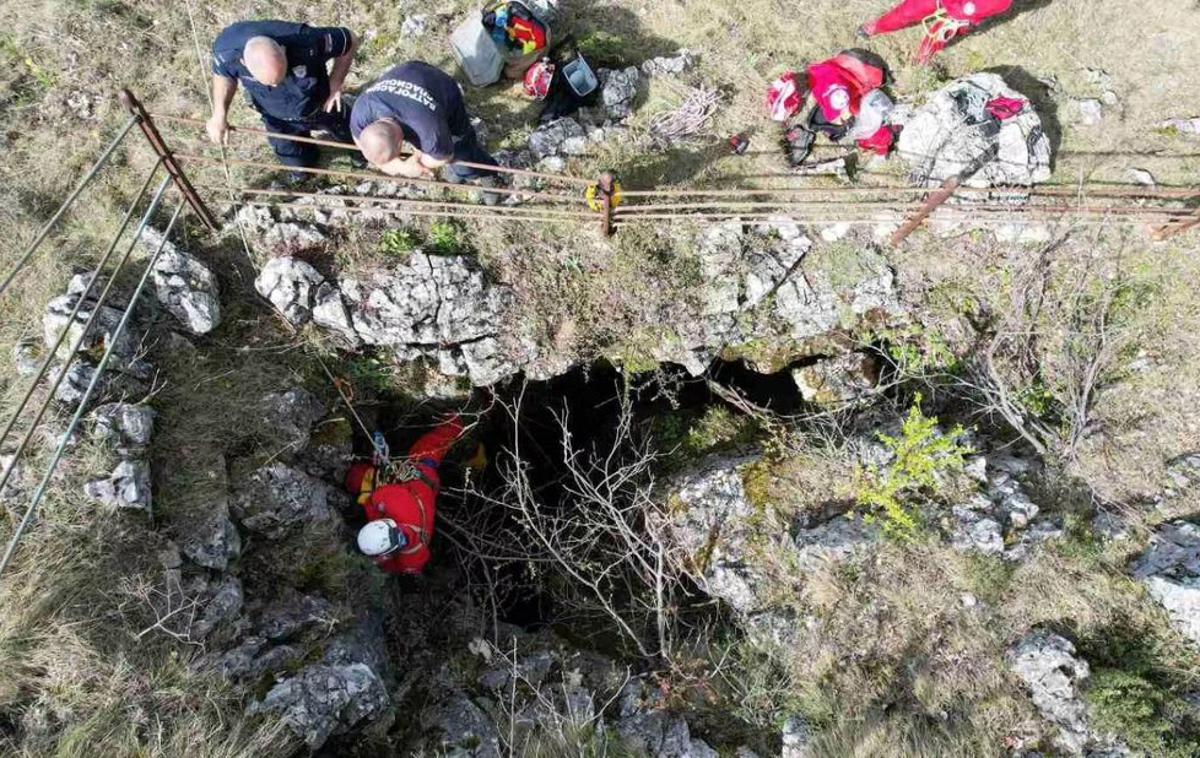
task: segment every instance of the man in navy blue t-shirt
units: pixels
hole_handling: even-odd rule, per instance
[[[435,169],[446,166],[446,181],[457,183],[479,178],[484,186],[493,186],[494,171],[452,163],[459,161],[495,166],[496,160],[483,149],[468,116],[461,90],[455,80],[440,70],[425,63],[413,61],[396,66],[387,72],[355,100],[349,125],[354,139],[369,163],[388,175],[413,178],[432,175]],[[414,151],[406,158],[401,158],[401,149],[406,141]],[[496,201],[495,193],[484,193],[484,200],[491,205]]]
[[[342,91],[358,42],[350,30],[340,27],[310,27],[304,24],[273,20],[234,22],[218,36],[213,47],[213,113],[207,124],[208,133],[213,142],[224,143],[228,131],[227,112],[240,81],[268,131],[308,138],[314,130],[329,132],[336,141],[351,142],[349,130],[349,108],[342,108]],[[318,151],[314,145],[288,140],[268,138],[280,161],[291,167],[312,167],[316,162]],[[331,72],[326,66],[332,60]]]

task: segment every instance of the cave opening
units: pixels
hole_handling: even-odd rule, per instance
[[[544,382],[517,378],[492,388],[476,389],[466,399],[417,401],[405,395],[385,395],[359,411],[368,425],[385,433],[393,457],[405,454],[418,437],[453,412],[462,412],[468,431],[443,464],[432,559],[425,573],[453,574],[461,588],[488,588],[493,619],[532,630],[549,625],[571,637],[569,612],[551,599],[537,566],[520,559],[519,540],[528,539],[504,498],[511,498],[512,473],[519,467],[528,491],[549,514],[568,514],[577,507],[578,482],[567,470],[568,460],[607,455],[618,445],[623,422],[666,461],[672,441],[661,431],[666,418],[677,427],[700,418],[713,407],[736,413],[735,398],[775,413],[791,414],[808,408],[790,374],[802,361],[773,374],[757,373],[745,361],[715,361],[704,374],[692,376],[680,365],[664,364],[645,374],[631,374],[604,360],[580,366]],[[370,457],[370,438],[358,428],[355,441],[355,456]]]

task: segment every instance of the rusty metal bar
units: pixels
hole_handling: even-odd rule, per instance
[[[1098,185],[1039,185],[1035,187],[1000,186],[985,188],[960,186],[956,194],[1007,194],[1031,196],[1060,197],[1116,198],[1127,197],[1154,199],[1179,199],[1200,198],[1200,188],[1176,189],[1161,189],[1146,187],[1113,187],[1093,189]],[[754,189],[750,188],[738,188],[703,190],[640,190],[622,192],[627,198],[683,196],[710,197],[765,195],[881,194],[890,193],[923,195],[930,191],[926,187],[877,186],[836,187],[793,187]]]
[[[447,165],[456,165],[484,170],[490,170],[515,175],[574,184],[580,186],[590,186],[592,182],[587,179],[514,168],[477,163],[467,161],[453,160]],[[229,125],[229,131],[255,134],[270,138],[285,140],[339,149],[357,151],[358,147],[354,144],[316,138],[284,134],[251,127]],[[166,114],[152,113],[152,117],[166,121],[204,127],[204,120]]]
[[[966,203],[940,208],[944,212],[999,214],[1008,214],[1016,216],[1107,215],[1115,214],[1129,216],[1179,216],[1186,210],[1155,206],[1088,206],[1027,204],[1023,205],[997,204],[975,204]],[[831,209],[847,208],[862,209],[866,212],[886,210],[910,210],[923,208],[925,204],[899,201],[881,201],[866,203],[806,202],[774,203],[732,203],[645,205],[629,206],[616,209],[617,218],[641,215],[646,212],[662,213],[667,212],[699,210],[715,211],[745,209],[749,210],[822,208]]]
[[[668,220],[732,221],[741,220],[787,221],[803,224],[826,224],[845,223],[853,225],[876,225],[894,223],[898,220],[879,218],[869,219],[851,215],[810,217],[785,213],[731,213],[650,214],[619,216],[618,221],[622,224],[637,221]],[[1015,223],[1029,220],[993,217],[981,217],[939,209],[937,216],[950,215],[948,220],[961,221],[976,225],[998,225]],[[1078,226],[1098,226],[1139,225],[1147,223],[1150,219],[1134,219],[1115,217],[1108,219],[1073,219],[1070,224]],[[1061,220],[1060,216],[1038,220],[1050,221]],[[1164,212],[1167,219],[1174,218]]]
[[[485,212],[493,209],[480,206],[480,213],[470,213],[463,211],[441,211],[411,210],[403,208],[340,208],[352,213],[380,213],[393,216],[409,216],[495,220],[499,218],[511,218],[524,221],[538,221],[563,223],[574,220],[573,218],[536,215],[497,215]],[[262,202],[244,202],[243,206],[267,208],[278,208],[277,204]],[[297,209],[308,208],[312,210],[321,210],[320,206],[310,205],[308,206],[297,206]]]
[[[188,204],[210,231],[218,231],[220,227],[217,221],[197,193],[173,154],[158,131],[151,116],[129,89],[122,89],[119,94],[119,99],[125,107],[136,119],[144,135],[154,151],[160,158]]]
[[[228,188],[211,185],[196,185],[202,189],[219,189],[243,194],[268,196],[340,200],[362,203],[366,202],[467,209],[497,211],[502,214],[513,212],[536,212],[558,217],[584,219],[593,217],[590,212],[564,210],[557,207],[531,206],[481,206],[477,204],[430,199],[424,200],[366,195],[351,195],[336,193],[322,193],[285,190],[246,188]],[[375,207],[337,205],[332,203],[318,203],[317,207],[337,209],[377,210]],[[313,206],[310,204],[288,204],[290,209]]]
[[[288,167],[289,171],[325,176],[342,177],[373,181],[380,181],[421,188],[446,188],[462,192],[471,189],[459,184],[434,180],[418,179],[363,172],[299,167]],[[498,187],[491,187],[487,191],[499,194],[518,195],[528,198],[559,202],[582,202],[582,198],[574,198],[567,195],[536,192]],[[210,156],[191,154],[178,154],[177,158],[185,163],[193,161],[201,163],[220,164],[221,160]],[[275,164],[239,159],[227,159],[229,164],[276,170],[280,167]]]
[[[106,165],[116,149],[124,140],[137,121],[136,117],[131,117],[73,190],[42,228],[34,239],[28,246],[18,262],[0,285],[0,298],[6,292],[16,277],[25,266],[46,238],[51,230],[89,185],[102,168]]]
[[[936,209],[950,198],[958,188],[961,182],[958,176],[952,176],[946,180],[938,190],[930,194],[920,209],[890,237],[890,245],[897,246],[913,232]]]
[[[1161,226],[1153,231],[1152,236],[1154,240],[1161,241],[1172,238],[1200,226],[1200,208],[1197,208],[1186,220],[1182,219]]]

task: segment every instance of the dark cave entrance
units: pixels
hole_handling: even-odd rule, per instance
[[[754,406],[784,415],[807,409],[790,371],[807,360],[772,374],[760,374],[740,361],[715,361],[703,375],[691,376],[681,365],[665,364],[646,374],[630,375],[606,360],[584,365],[546,381],[511,380],[494,388],[475,390],[469,400],[417,402],[405,396],[382,397],[363,414],[366,421],[385,433],[393,456],[405,454],[413,442],[450,412],[461,411],[470,428],[443,466],[433,558],[426,572],[488,573],[460,578],[463,586],[501,588],[493,600],[496,620],[531,629],[559,621],[559,609],[539,587],[534,568],[518,560],[498,560],[485,567],[468,559],[470,534],[507,535],[520,539],[503,507],[492,508],[485,518],[466,512],[479,502],[475,493],[494,493],[504,489],[501,467],[512,464],[514,450],[518,450],[531,489],[548,508],[566,510],[576,506],[564,474],[564,427],[577,454],[610,449],[623,413],[627,412],[638,435],[650,434],[658,450],[672,443],[660,431],[664,418],[684,427],[716,406],[740,413],[729,399],[735,394]],[[371,447],[369,439],[358,429],[355,454],[369,458]],[[482,444],[488,463],[480,470],[468,466]]]

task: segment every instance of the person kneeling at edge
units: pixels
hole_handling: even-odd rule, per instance
[[[273,20],[236,22],[222,31],[213,44],[212,87],[213,112],[206,124],[206,130],[213,143],[226,144],[228,132],[228,111],[240,81],[253,107],[259,112],[267,131],[299,137],[310,137],[313,130],[327,132],[337,141],[352,144],[349,122],[350,109],[342,104],[343,86],[359,42],[349,29],[341,27],[310,27],[304,24]],[[267,138],[277,157],[284,165],[295,168],[310,168],[316,165],[319,153],[315,145],[286,139]],[[303,181],[309,175],[296,171],[288,178],[295,182]],[[355,154],[352,160],[358,163],[362,160]]]
[[[407,457],[381,465],[359,463],[352,466],[347,476],[347,488],[358,497],[358,502],[365,509],[368,522],[357,534],[357,545],[362,553],[372,558],[380,569],[391,574],[419,575],[431,557],[430,544],[434,534],[437,495],[440,489],[439,467],[445,456],[463,432],[462,419],[456,415],[416,440]]]
[[[890,33],[922,23],[927,31],[916,56],[917,63],[927,64],[954,39],[968,34],[988,19],[1006,12],[1011,8],[1014,0],[902,0],[892,10],[859,28],[858,35],[864,39],[881,34]]]
[[[813,104],[805,125],[794,127],[787,134],[793,165],[799,165],[807,156],[816,133],[823,133],[835,143],[847,138],[854,140],[860,148],[887,156],[892,149],[897,129],[885,123],[895,104],[882,88],[888,76],[883,61],[870,52],[858,50],[846,50],[828,60],[808,66],[803,74],[792,72],[786,73],[773,83],[767,95],[767,107],[772,119],[782,123],[789,121],[802,110],[811,97]]]
[[[393,67],[356,99],[351,115],[351,130],[355,141],[367,161],[387,175],[413,178],[432,176],[435,170],[445,166],[445,180],[456,184],[476,179],[486,188],[495,186],[495,171],[451,163],[455,160],[493,166],[499,164],[480,144],[467,112],[461,89],[454,79],[440,70],[423,62],[413,61]],[[483,198],[486,205],[497,205],[497,193],[484,191]],[[412,155],[402,157],[402,148],[406,142],[413,148]]]

